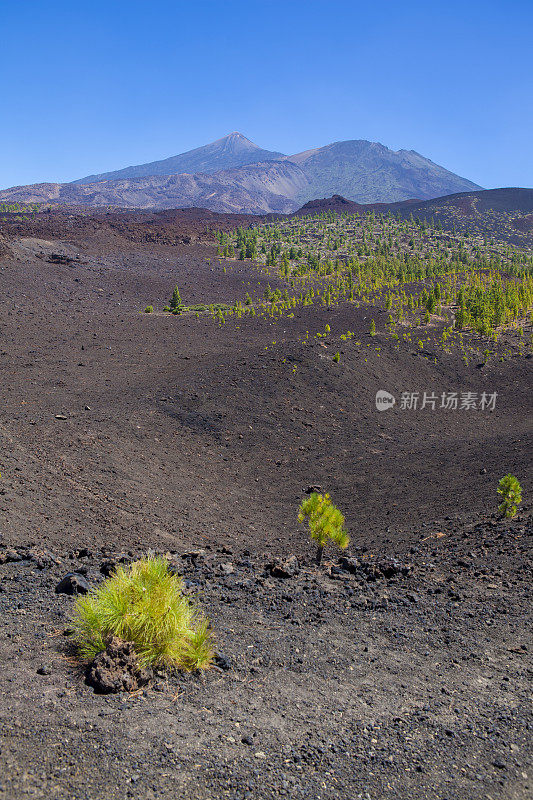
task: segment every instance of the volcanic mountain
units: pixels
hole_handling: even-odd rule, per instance
[[[233,132],[228,135],[209,144],[169,158],[139,165],[131,166],[115,171],[85,177],[78,180],[73,183],[91,184],[100,181],[123,180],[151,176],[204,173],[209,174],[254,163],[281,160],[286,157],[281,153],[262,149],[238,132]]]
[[[469,191],[482,188],[460,177],[413,151],[393,151],[381,144],[360,140],[339,142],[290,156],[260,148],[240,133],[234,132],[210,144],[167,159],[82,178],[67,184],[49,183],[15,187],[0,192],[0,202],[48,202],[100,206],[106,205],[128,208],[165,208],[200,206],[219,212],[266,213],[291,213],[313,198],[338,194],[358,203],[397,202],[412,199],[425,200],[453,193]]]
[[[297,199],[304,202],[317,198],[337,194],[360,203],[395,202],[416,198],[422,200],[459,192],[480,189],[478,185],[447,170],[412,150],[393,151],[379,143],[362,140],[354,140],[335,143],[287,157],[291,161],[299,165],[308,177],[308,184]]]

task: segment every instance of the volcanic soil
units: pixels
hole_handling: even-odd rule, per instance
[[[248,261],[220,261],[212,244],[212,229],[250,222],[200,211],[164,216],[50,214],[3,226],[0,317],[3,402],[1,417],[0,554],[0,732],[0,798],[203,798],[439,798],[527,798],[532,793],[530,680],[531,474],[531,363],[512,336],[505,344],[505,356],[463,362],[458,354],[393,344],[382,335],[386,314],[375,309],[306,307],[276,323],[258,318],[231,318],[220,328],[207,313],[162,314],[176,283],[186,304],[230,303],[279,284]],[[63,575],[78,570],[93,585],[104,579],[99,567],[107,559],[131,560],[151,549],[169,556],[210,614],[221,659],[206,674],[157,676],[149,687],[134,694],[97,695],[86,684],[65,637],[75,598],[53,592]],[[313,564],[314,551],[296,517],[299,502],[313,486],[327,490],[345,514],[352,544],[344,554],[330,550],[321,569]],[[497,520],[497,481],[509,471],[521,479],[525,503],[513,523]],[[441,409],[442,392],[498,393],[494,409]],[[436,393],[436,408],[401,409],[401,392]],[[299,564],[286,578],[272,574],[268,563],[295,554]],[[394,408],[378,412],[374,400],[379,389],[397,397]],[[370,317],[376,318],[377,337],[368,336]]]

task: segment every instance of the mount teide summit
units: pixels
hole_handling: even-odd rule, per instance
[[[482,188],[472,182],[453,173],[415,152],[406,150],[393,151],[381,144],[362,140],[338,142],[292,155],[262,149],[237,131],[205,146],[165,159],[83,178],[67,184],[47,183],[12,188],[0,192],[0,201],[69,203],[94,206],[111,205],[128,208],[164,208],[202,206],[214,211],[253,213],[277,212],[290,213],[309,200],[338,194],[360,203],[396,202],[415,198],[421,200]]]
[[[166,159],[128,167],[115,171],[85,177],[74,182],[87,184],[102,181],[130,179],[151,176],[200,173],[207,174],[255,163],[277,160],[282,160],[286,157],[281,153],[262,149],[238,132],[234,132],[209,144]]]

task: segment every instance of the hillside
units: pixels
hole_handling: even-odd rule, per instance
[[[338,214],[348,214],[365,213],[372,210],[377,211],[382,211],[395,210],[401,207],[419,205],[416,200],[408,200],[393,204],[379,203],[361,204],[346,198],[340,195],[336,194],[330,197],[313,199],[304,204],[301,208],[294,212],[294,216],[307,216],[314,215],[326,212],[332,212]]]
[[[211,174],[196,174],[166,175],[106,181],[95,183],[40,184],[0,191],[0,202],[48,202],[92,206],[112,206],[125,208],[160,209],[182,207],[202,207],[214,211],[230,213],[237,212],[246,214],[289,213],[299,207],[294,197],[307,184],[306,176],[298,166],[287,161],[276,161],[249,165],[234,169],[221,171]]]
[[[525,247],[533,247],[533,189],[521,188],[499,188],[495,189],[455,194],[422,202],[407,204],[399,204],[390,208],[402,216],[408,217],[412,214],[429,222],[434,221],[451,230],[455,229],[464,233],[476,233],[481,236],[498,238]]]
[[[198,210],[115,212],[62,205],[47,211],[0,213],[3,353],[0,368],[4,390],[0,508],[0,797],[4,800],[144,800],[283,799],[522,800],[530,796],[530,640],[531,509],[530,450],[532,257],[502,242],[488,243],[389,215],[288,217],[274,223]],[[219,658],[205,674],[157,670],[150,685],[137,692],[97,695],[87,684],[69,633],[76,597],[55,591],[68,575],[96,590],[109,572],[150,551],[165,556],[212,621]],[[343,553],[330,545],[319,568],[307,529],[297,521],[297,508],[312,486],[329,492],[344,516],[351,543]],[[498,481],[509,472],[522,482],[524,502],[514,520],[498,519]],[[495,289],[503,303],[498,337],[478,332],[493,295]],[[176,284],[187,307],[175,314],[163,311]],[[461,285],[471,324],[454,329]],[[386,389],[398,402],[382,413],[375,396]],[[255,251],[255,258],[239,258],[238,242]],[[419,402],[405,407],[401,398],[419,397]]]
[[[303,202],[314,198],[338,194],[360,203],[391,202],[415,198],[426,199],[456,192],[482,188],[477,185],[451,172],[413,151],[401,150],[395,152],[379,143],[360,140],[333,143],[321,148],[290,156],[290,160],[300,166],[310,181],[297,198]]]
[[[412,216],[432,224],[437,224],[447,230],[454,230],[486,237],[494,237],[527,248],[533,247],[533,189],[509,188],[496,189],[454,194],[421,202],[414,200],[410,200],[388,204],[380,203],[360,204],[339,195],[309,201],[294,213],[295,217],[312,216],[325,213],[346,214],[365,214],[370,211],[382,214],[390,213],[408,220]]]

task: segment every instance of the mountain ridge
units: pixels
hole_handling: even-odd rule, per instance
[[[306,176],[298,166],[287,161],[274,161],[264,163],[252,164],[211,174],[201,173],[139,177],[129,180],[102,181],[91,184],[53,184],[47,183],[16,187],[9,190],[0,191],[0,201],[43,203],[48,202],[95,207],[106,206],[134,209],[167,209],[181,207],[200,207],[223,213],[261,214],[270,213],[290,213],[299,207],[295,197],[306,183]]]
[[[86,177],[64,184],[46,183],[14,187],[0,191],[1,201],[76,203],[93,206],[106,205],[129,208],[162,208],[203,206],[213,211],[237,213],[290,213],[314,198],[340,195],[357,203],[398,202],[410,199],[424,200],[453,193],[482,189],[478,185],[449,171],[413,150],[391,150],[381,143],[364,140],[345,140],[291,155],[263,149],[235,130],[210,144],[161,160]]]

